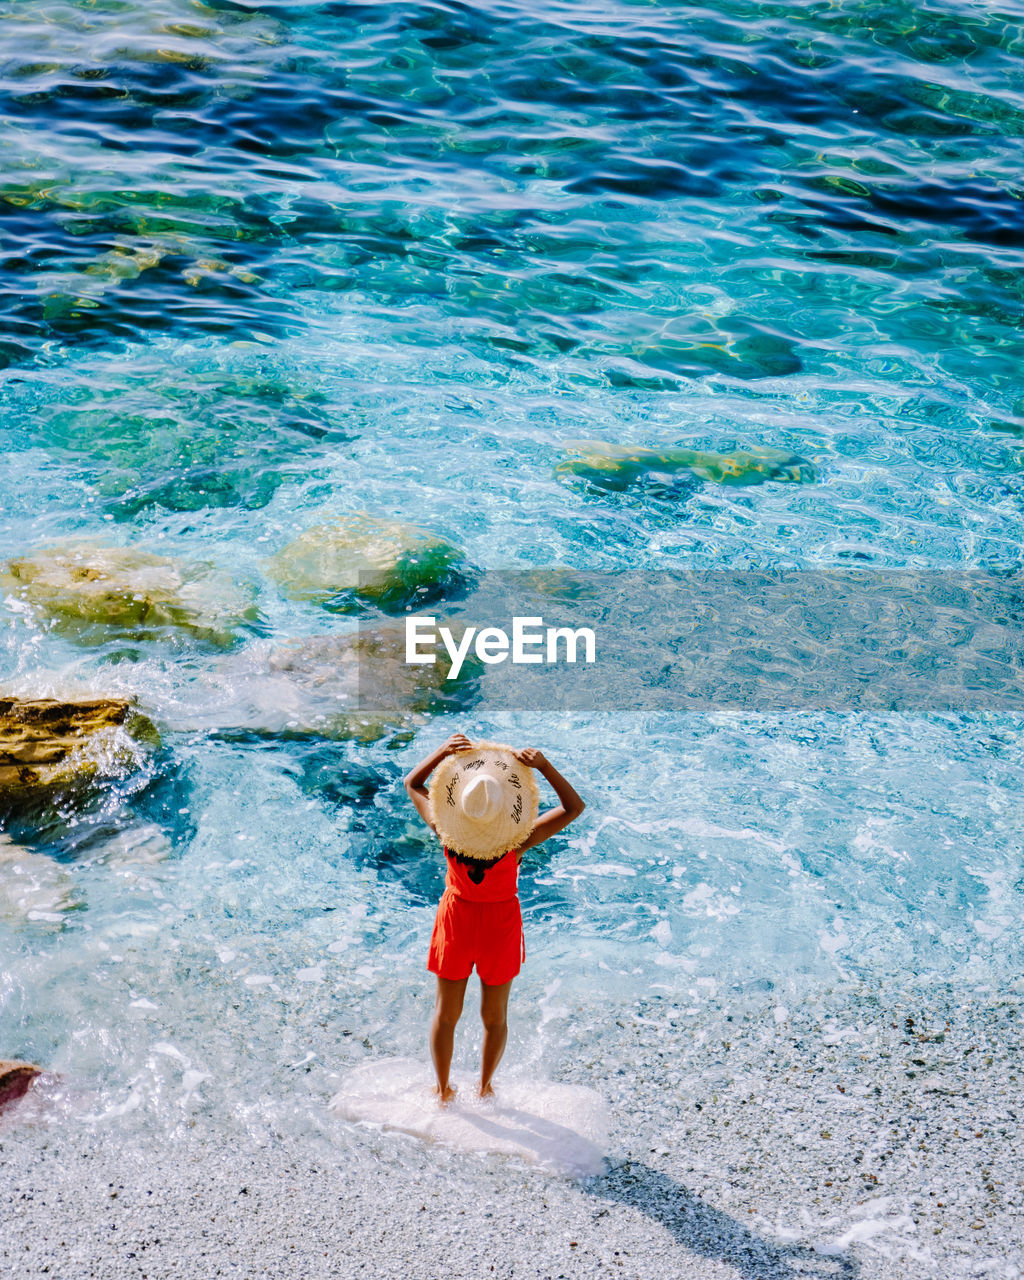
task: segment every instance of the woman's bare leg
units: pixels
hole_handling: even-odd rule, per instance
[[[504,1051],[507,1038],[507,1007],[512,980],[504,984],[493,986],[481,982],[481,1016],[484,1028],[479,1096],[484,1097],[493,1095],[491,1079]]]
[[[455,1028],[461,1014],[468,977],[461,980],[447,980],[437,976],[437,992],[433,1017],[430,1028],[430,1048],[438,1083],[434,1090],[443,1106],[455,1096],[455,1089],[449,1085],[449,1074],[453,1050]]]

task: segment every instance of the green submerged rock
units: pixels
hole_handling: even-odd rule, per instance
[[[802,369],[802,360],[793,341],[781,336],[767,333],[719,332],[713,330],[707,333],[695,332],[691,335],[665,336],[658,340],[637,345],[630,354],[634,362],[683,378],[703,377],[710,373],[718,373],[746,381],[793,375]]]
[[[266,562],[266,569],[285,595],[292,599],[315,601],[341,611],[355,610],[362,604],[372,604],[389,613],[437,598],[463,578],[464,556],[461,550],[436,533],[402,522],[358,514],[331,519],[308,529]]]
[[[253,588],[240,588],[229,575],[206,562],[184,563],[139,549],[102,545],[82,540],[9,559],[0,566],[0,588],[26,604],[55,630],[78,644],[97,645],[116,637],[146,640],[185,634],[221,648],[233,644],[241,627],[259,621]]]
[[[812,463],[788,451],[762,446],[725,453],[719,453],[682,448],[662,450],[640,447],[618,446],[599,441],[582,441],[564,445],[565,451],[571,455],[556,466],[556,474],[563,477],[579,477],[599,487],[621,492],[648,474],[671,474],[686,472],[707,481],[724,485],[747,486],[770,482],[793,483],[815,483],[816,476]]]
[[[56,404],[40,408],[35,417],[38,440],[48,447],[58,448],[92,466],[94,492],[115,520],[126,521],[151,508],[179,511],[232,507],[258,509],[268,504],[282,484],[305,474],[318,446],[347,443],[354,439],[354,415],[333,409],[321,392],[296,380],[254,375],[240,370],[183,369],[155,360],[135,362],[129,374],[113,389],[84,377]]]

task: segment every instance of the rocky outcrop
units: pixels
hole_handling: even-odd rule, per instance
[[[0,1112],[18,1100],[28,1091],[36,1077],[41,1074],[41,1068],[28,1062],[13,1060],[0,1060]]]
[[[341,609],[358,607],[360,603],[370,603],[386,611],[399,611],[437,598],[462,579],[464,560],[463,552],[439,535],[410,524],[359,514],[334,518],[309,528],[270,559],[265,568],[288,598],[313,601]]]
[[[756,485],[771,481],[787,483],[812,483],[817,479],[812,464],[789,451],[761,446],[725,453],[720,453],[682,448],[660,449],[612,445],[601,441],[582,441],[563,446],[571,456],[557,465],[556,475],[580,477],[601,488],[621,491],[649,474],[689,473],[703,480],[725,485]]]
[[[230,646],[240,625],[258,620],[253,592],[240,588],[229,576],[208,563],[186,563],[134,548],[102,545],[82,540],[8,559],[0,568],[0,588],[24,602],[56,631],[81,644],[98,644],[115,637],[155,640],[184,632],[218,646]]]
[[[127,700],[113,699],[71,701],[0,696],[0,814],[61,792],[98,782],[108,777],[121,777],[141,766],[146,749],[159,747],[160,737],[152,723]]]

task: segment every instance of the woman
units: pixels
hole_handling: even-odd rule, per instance
[[[446,887],[437,911],[427,964],[437,978],[437,994],[430,1034],[431,1053],[437,1077],[436,1094],[444,1106],[456,1095],[449,1081],[455,1027],[461,1015],[466,986],[474,964],[481,981],[481,1015],[484,1028],[479,1097],[493,1096],[492,1077],[504,1050],[507,1036],[507,1004],[511,984],[526,956],[517,890],[518,867],[526,851],[566,827],[584,811],[584,802],[564,777],[535,749],[514,750],[499,744],[472,742],[457,733],[406,775],[405,788],[421,816],[442,840],[447,863]],[[552,787],[561,804],[540,814],[535,769]]]

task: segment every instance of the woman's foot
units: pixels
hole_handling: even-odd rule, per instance
[[[440,1106],[445,1107],[451,1103],[454,1099],[457,1091],[455,1087],[449,1084],[442,1088],[439,1084],[434,1086],[433,1093],[438,1100]]]
[[[480,1100],[495,1097],[493,1086],[488,1082],[487,1084],[481,1085],[477,1095]]]

